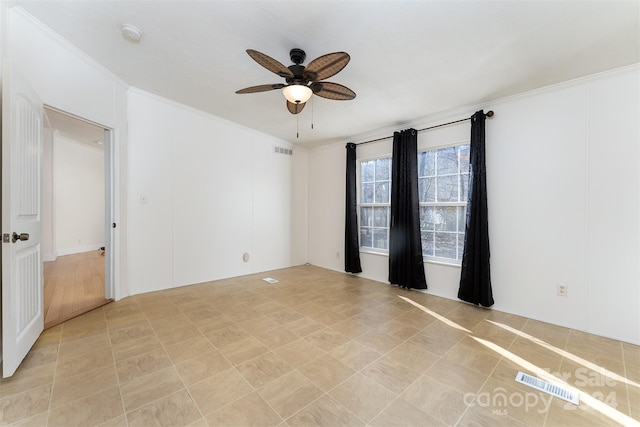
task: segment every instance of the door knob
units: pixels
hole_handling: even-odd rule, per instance
[[[15,232],[13,232],[12,238],[12,242],[15,243],[19,240],[21,241],[25,241],[29,240],[29,235],[28,233],[24,233],[18,234]]]

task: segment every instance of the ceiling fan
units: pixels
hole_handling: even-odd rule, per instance
[[[355,92],[345,86],[335,83],[323,81],[341,71],[350,61],[350,56],[345,52],[334,52],[319,57],[309,63],[306,67],[302,65],[306,57],[306,53],[301,49],[295,48],[290,50],[290,58],[293,64],[287,67],[278,61],[256,50],[249,49],[245,50],[256,62],[275,74],[285,78],[286,84],[281,83],[260,85],[249,87],[234,92],[240,94],[254,93],[282,89],[287,102],[287,109],[293,114],[297,114],[302,111],[306,103],[314,94],[327,99],[336,100],[353,100],[356,96]]]

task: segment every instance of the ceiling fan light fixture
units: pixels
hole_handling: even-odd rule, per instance
[[[311,89],[307,86],[298,84],[292,84],[284,87],[282,90],[284,97],[290,102],[296,104],[303,104],[307,102],[311,97],[313,93]]]

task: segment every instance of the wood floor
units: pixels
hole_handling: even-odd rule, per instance
[[[98,250],[84,253],[62,256],[53,261],[44,263],[44,296],[45,330],[72,318],[101,306],[111,301],[105,298],[104,280],[105,258]]]

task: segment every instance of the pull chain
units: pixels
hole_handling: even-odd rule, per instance
[[[313,95],[311,98],[311,107],[312,111],[311,124],[311,128],[313,131],[314,127],[314,104]]]
[[[299,138],[299,114],[300,113],[296,114],[296,130],[297,132],[296,131],[297,136],[295,137]]]

